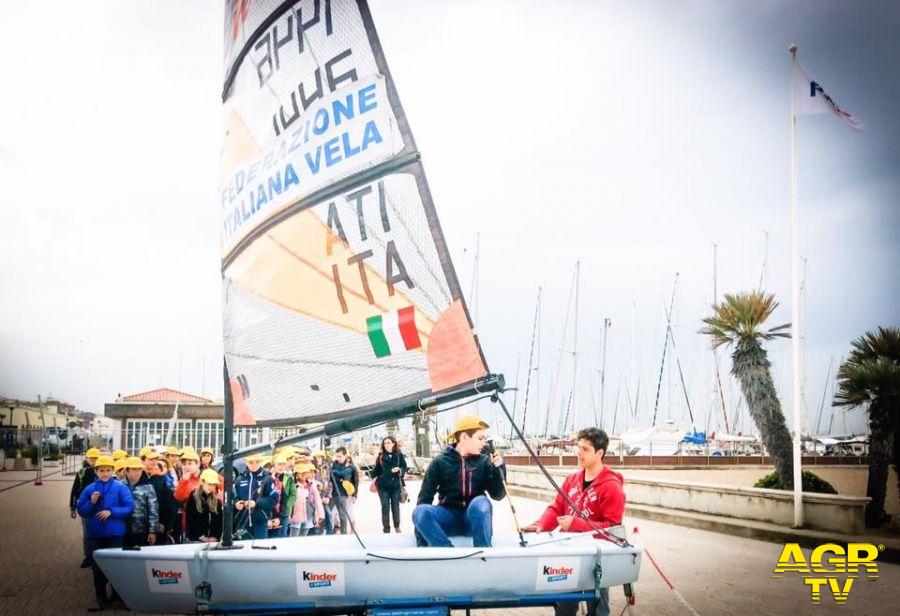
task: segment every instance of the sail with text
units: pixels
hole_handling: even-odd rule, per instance
[[[236,424],[282,425],[329,420],[408,401],[469,384],[486,374],[486,365],[454,272],[417,150],[391,77],[366,3],[349,0],[305,0],[297,2],[232,0],[226,4],[224,101],[226,122],[219,191],[221,221],[225,351]]]

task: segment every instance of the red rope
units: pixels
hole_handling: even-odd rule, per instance
[[[692,607],[675,587],[671,580],[666,575],[662,570],[644,543],[643,550],[644,554],[650,559],[650,561],[660,576],[676,597],[692,614],[697,615],[696,610]],[[638,528],[634,527],[633,532],[636,534],[640,534]]]

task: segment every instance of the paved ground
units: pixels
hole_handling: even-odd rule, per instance
[[[799,578],[772,579],[772,570],[780,552],[779,545],[658,523],[628,519],[629,527],[639,526],[644,543],[690,604],[701,614],[893,614],[900,599],[900,566],[883,564],[878,581],[856,579],[846,605],[838,608],[827,595],[820,606],[811,606],[809,590]],[[57,474],[45,476],[44,487],[16,483],[34,478],[32,473],[7,472],[0,475],[0,613],[21,615],[46,614],[80,614],[92,602],[90,571],[77,568],[81,557],[80,523],[68,517],[67,498],[72,479]],[[682,615],[690,613],[675,598],[645,558],[638,589],[638,603],[633,613],[668,615]],[[377,497],[363,484],[358,508],[362,532],[380,531]],[[533,520],[545,506],[538,501],[516,498],[516,505],[524,522]],[[495,503],[495,529],[512,528],[511,516],[505,502]],[[481,616],[544,615],[553,611],[544,609],[480,611]],[[625,606],[620,593],[613,590],[613,614],[619,614]],[[403,520],[408,520],[413,507],[409,504],[402,507]],[[413,493],[418,484],[410,483]]]

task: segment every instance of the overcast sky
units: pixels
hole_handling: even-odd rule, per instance
[[[813,424],[821,403],[829,361],[847,353],[851,339],[878,325],[900,325],[900,146],[900,13],[892,2],[408,2],[371,0],[372,13],[423,159],[438,212],[464,289],[471,289],[476,234],[480,232],[480,279],[473,309],[489,365],[515,383],[517,360],[524,385],[537,288],[542,285],[540,406],[545,413],[575,262],[580,259],[578,425],[588,424],[599,409],[598,373],[603,317],[610,317],[605,399],[607,429],[619,391],[617,425],[646,423],[653,406],[665,331],[664,307],[680,274],[674,315],[677,349],[697,425],[722,428],[721,409],[713,407],[713,359],[706,340],[696,333],[713,299],[713,243],[718,245],[718,293],[751,290],[763,282],[781,303],[770,324],[789,322],[789,42],[798,43],[800,59],[835,100],[865,122],[867,130],[857,134],[832,115],[800,119],[801,253],[808,259],[806,305],[806,395]],[[50,393],[93,412],[122,394],[167,386],[211,397],[221,396],[221,308],[216,187],[222,132],[222,6],[220,2],[108,2],[6,3],[0,27],[0,53],[5,59],[0,91],[0,198],[5,231],[0,256],[0,394],[27,399]],[[785,410],[791,414],[789,341],[768,344]],[[660,417],[688,418],[675,370],[668,405],[664,379]],[[861,412],[837,413],[833,431],[863,429]],[[626,387],[632,397],[640,380],[639,419],[625,418]],[[559,397],[571,388],[571,357],[563,362]],[[733,417],[740,395],[728,377],[728,411]],[[727,352],[721,358],[723,374],[731,368]],[[824,425],[831,417],[828,386]]]

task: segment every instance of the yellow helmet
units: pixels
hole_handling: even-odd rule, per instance
[[[148,448],[148,451],[144,454],[143,455],[144,458],[151,459],[159,459],[163,456],[160,453],[151,448]]]
[[[89,448],[85,454],[86,459],[87,458],[98,458],[102,455],[99,449],[92,447],[93,448]]]
[[[245,462],[249,463],[250,462],[260,462],[260,463],[264,461],[264,456],[260,454],[252,454],[250,455],[249,455],[244,458]]]
[[[212,447],[203,447],[200,452],[200,455],[207,454],[211,454],[209,455],[215,456],[215,453]]]
[[[219,485],[220,483],[218,474],[212,469],[205,469],[200,475],[199,479],[203,482],[215,485]]]
[[[461,432],[468,430],[481,429],[486,429],[490,426],[474,414],[463,414],[458,416],[451,433],[453,440],[456,440],[457,435]]]
[[[123,450],[119,449],[114,452],[113,451],[112,458],[116,461],[127,458],[128,456],[127,452]]]
[[[180,456],[181,454],[181,450],[176,447],[172,446],[168,446],[166,449],[166,455],[175,455]]]
[[[199,456],[196,452],[192,447],[186,447],[180,456],[180,460],[192,460],[198,462],[200,461]]]
[[[294,467],[294,474],[300,474],[308,472],[313,472],[317,470],[313,464],[309,463],[301,463]]]
[[[99,456],[94,463],[94,467],[99,469],[101,467],[109,467],[115,469],[115,461],[109,456]]]
[[[124,470],[126,467],[126,459],[122,458],[114,460],[114,472],[118,473],[120,470]]]
[[[273,460],[274,464],[287,464],[289,459],[288,454],[286,453],[280,453],[275,456]]]
[[[139,457],[128,457],[124,462],[124,468],[129,469],[144,469],[144,464]]]

